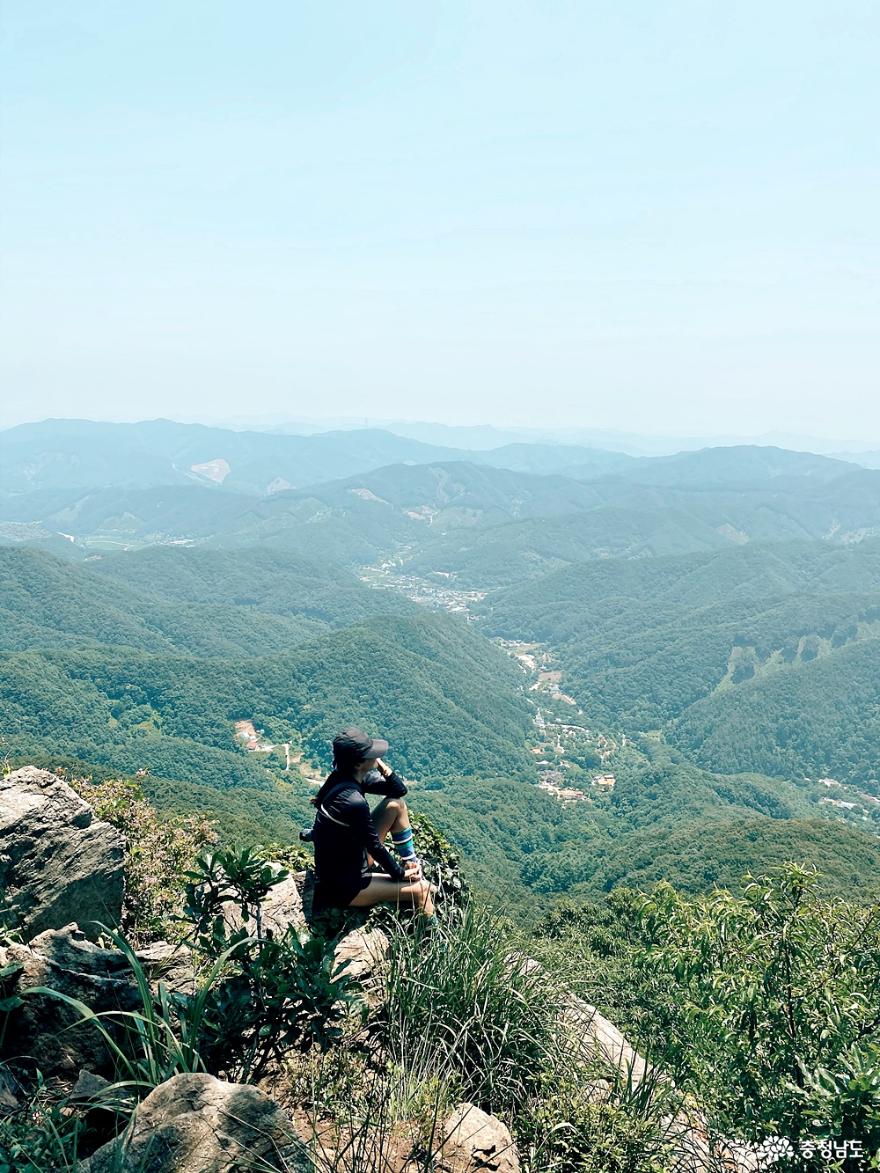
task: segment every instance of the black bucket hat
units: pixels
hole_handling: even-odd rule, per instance
[[[379,738],[371,738],[358,727],[346,727],[332,740],[334,758],[338,761],[358,762],[381,757],[388,752],[389,744],[386,740]]]

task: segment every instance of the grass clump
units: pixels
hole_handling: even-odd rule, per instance
[[[436,933],[407,933],[402,927],[392,934],[387,973],[387,997],[381,1025],[383,1043],[390,1054],[424,1054],[424,1040],[430,1040],[432,1066],[438,1070],[457,1074],[463,1095],[490,1113],[508,1113],[522,1098],[525,1091],[539,1084],[542,1072],[555,1055],[559,1045],[556,1017],[557,996],[549,977],[541,970],[523,968],[512,948],[512,925],[476,902],[468,901]]]

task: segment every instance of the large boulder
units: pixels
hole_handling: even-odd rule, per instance
[[[299,932],[307,929],[307,923],[303,905],[302,884],[296,875],[289,875],[286,879],[273,886],[262,903],[261,910],[263,925],[277,936],[283,935],[287,928],[292,926]]]
[[[307,1173],[313,1168],[289,1119],[268,1095],[251,1086],[227,1083],[206,1074],[181,1074],[156,1087],[136,1110],[129,1134],[100,1148],[80,1166],[82,1173],[197,1173],[228,1173],[244,1169],[283,1170],[287,1173]]]
[[[305,873],[292,874],[272,887],[260,904],[262,928],[278,937],[282,937],[289,927],[293,927],[300,935],[308,930],[308,926],[303,897],[305,885]],[[234,900],[227,900],[222,907],[223,918],[229,929],[236,930],[245,926],[240,907]],[[282,865],[273,863],[276,873],[282,869]],[[256,927],[250,922],[247,929],[253,933]]]
[[[114,925],[119,922],[123,896],[123,837],[109,823],[96,819],[90,807],[62,779],[46,770],[26,766],[0,779],[0,888],[25,939],[76,920],[90,937],[98,932],[92,922]]]
[[[511,1134],[506,1126],[495,1117],[489,1115],[471,1103],[466,1102],[458,1105],[443,1126],[444,1143],[441,1150],[445,1168],[451,1168],[457,1173],[490,1173],[519,1173],[520,1161]]]
[[[101,1073],[112,1073],[112,1057],[95,1023],[83,1020],[79,1010],[62,999],[46,994],[28,994],[37,987],[47,987],[85,1004],[93,1012],[134,1010],[141,1004],[129,963],[122,951],[99,948],[74,924],[63,929],[45,931],[26,945],[15,943],[0,951],[0,966],[17,964],[20,968],[5,992],[21,995],[21,1004],[10,1012],[0,1054],[0,1058],[15,1062],[28,1061],[45,1075],[74,1079],[82,1067]],[[118,1034],[112,1019],[101,1019],[105,1028]]]
[[[26,1057],[44,1073],[72,1077],[80,1065],[108,1071],[112,1068],[111,1057],[97,1028],[92,1022],[79,1025],[82,1014],[62,999],[26,993],[41,985],[81,1002],[94,1012],[142,1009],[142,1002],[130,961],[121,950],[97,947],[74,922],[61,930],[50,930],[36,936],[28,945],[15,943],[0,951],[0,967],[11,964],[21,968],[4,984],[4,993],[22,996],[22,1004],[11,1012],[0,1057],[20,1060]],[[190,953],[186,946],[157,942],[135,951],[154,997],[160,981],[175,994],[194,995],[196,981]],[[119,1022],[109,1018],[101,1021],[113,1036],[123,1034]]]

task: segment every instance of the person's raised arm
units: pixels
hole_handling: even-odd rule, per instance
[[[371,780],[369,774],[362,784],[364,792],[395,798],[404,796],[407,792],[407,787],[402,778],[381,759],[377,759],[377,773],[381,776],[377,778],[374,774]]]

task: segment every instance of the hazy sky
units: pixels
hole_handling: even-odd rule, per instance
[[[880,441],[880,70],[880,5],[874,0],[711,0],[352,2],[4,0],[2,47],[2,425],[54,414],[104,418],[346,415],[738,435],[782,429],[876,446]]]

